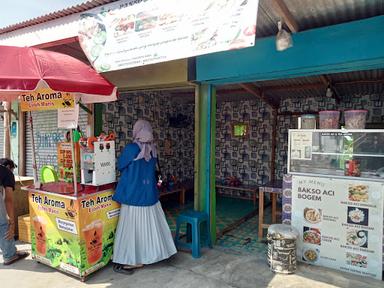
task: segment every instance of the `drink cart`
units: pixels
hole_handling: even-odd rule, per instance
[[[77,184],[77,193],[76,195],[72,184],[64,181],[46,183],[38,188],[33,186],[26,188],[29,194],[32,248],[32,255],[37,261],[77,277],[84,281],[87,276],[108,264],[112,256],[114,239],[120,208],[119,204],[113,200],[115,177],[115,142],[101,139],[93,143],[91,147],[81,147],[81,174],[82,184]],[[87,142],[87,138],[81,140]]]

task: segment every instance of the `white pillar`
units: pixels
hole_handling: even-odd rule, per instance
[[[11,111],[11,103],[9,102],[3,102],[3,106],[5,111],[4,114],[4,148],[3,157],[11,158],[10,157],[11,153],[10,148],[11,150],[10,139],[10,131]]]

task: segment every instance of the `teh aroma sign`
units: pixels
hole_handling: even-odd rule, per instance
[[[50,110],[54,110],[62,108],[74,108],[74,96],[70,93],[64,92],[54,91],[48,88],[43,88],[45,89],[41,89],[28,93],[24,93],[20,95],[21,111],[31,111]]]

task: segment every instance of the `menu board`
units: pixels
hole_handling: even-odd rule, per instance
[[[255,42],[257,12],[259,0],[125,0],[103,5],[80,15],[79,36],[79,42],[85,54],[95,69],[99,72],[103,72],[117,70],[190,57],[215,52],[254,46]]]
[[[312,132],[310,131],[292,131],[291,134],[291,138],[290,159],[297,160],[311,160],[312,158]]]
[[[71,143],[69,142],[59,142],[57,145],[58,160],[57,160],[59,176],[59,180],[62,181],[69,182],[73,182],[73,173],[72,154]],[[78,143],[75,143],[75,149],[76,153],[75,154],[77,174],[78,182],[80,179],[80,167],[79,163],[80,155]]]
[[[310,177],[294,175],[292,181],[292,225],[301,233],[297,243],[297,254],[299,260],[308,263],[332,268],[347,272],[378,279],[382,279],[383,231],[383,190],[384,183],[379,182],[344,179],[335,179],[323,177]]]

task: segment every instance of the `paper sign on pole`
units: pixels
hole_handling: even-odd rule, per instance
[[[76,129],[78,125],[79,111],[79,105],[76,105],[72,108],[58,109],[58,128],[72,129]]]
[[[35,91],[28,93],[24,93],[20,95],[20,100],[21,108],[22,112],[29,111],[54,110],[62,108],[70,108],[74,107],[74,98],[72,94],[65,92],[55,91],[49,88],[42,88]]]

